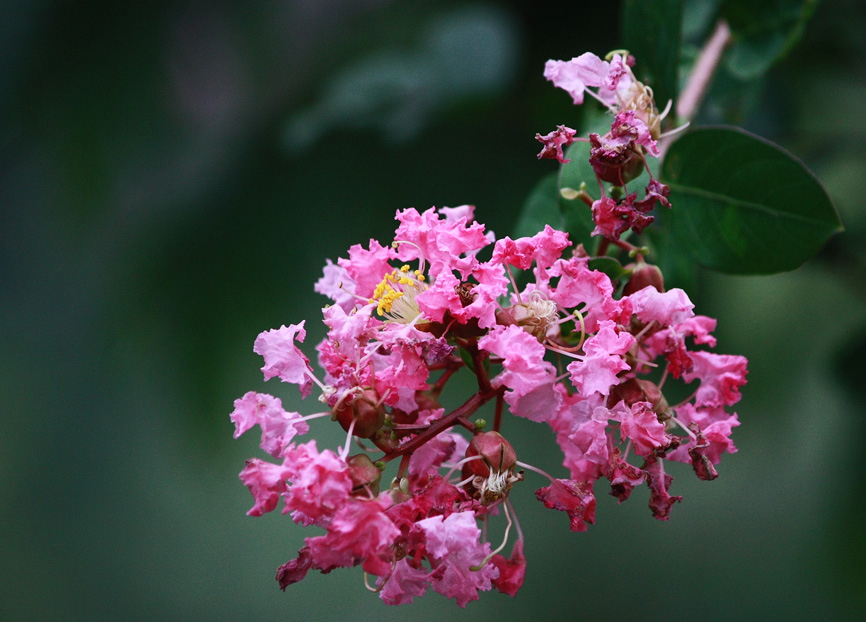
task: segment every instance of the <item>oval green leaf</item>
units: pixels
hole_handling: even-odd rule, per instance
[[[768,274],[794,269],[818,252],[830,236],[843,229],[837,211],[822,185],[801,162],[774,144],[741,130],[730,128],[705,128],[690,132],[671,145],[662,166],[661,177],[670,187],[671,210],[662,217],[671,234],[669,251],[684,252],[694,261],[709,268],[732,274]]]

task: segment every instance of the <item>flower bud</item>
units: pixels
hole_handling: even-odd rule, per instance
[[[348,458],[347,462],[349,469],[349,475],[352,481],[353,487],[353,491],[364,491],[365,495],[368,488],[373,495],[378,495],[381,476],[381,471],[371,460],[366,454],[358,454]]]
[[[647,286],[653,286],[657,291],[661,293],[665,292],[663,275],[660,269],[654,265],[648,264],[641,259],[637,262],[626,266],[626,269],[631,271],[631,278],[626,284],[623,290],[623,295],[630,295],[642,289]]]
[[[353,421],[355,422],[352,434],[360,438],[371,438],[384,425],[385,409],[379,402],[379,397],[374,389],[368,388],[351,400],[347,399],[334,411],[334,415],[344,429],[348,432]]]
[[[513,468],[516,463],[516,453],[510,443],[500,434],[494,431],[490,431],[474,435],[466,451],[466,457],[481,456],[482,460],[472,460],[465,465],[471,473],[484,477],[488,477],[492,471],[503,473]]]
[[[607,402],[607,408],[613,408],[619,401],[624,401],[629,407],[638,402],[647,402],[651,404],[653,411],[659,414],[664,414],[669,409],[669,405],[659,387],[653,382],[645,379],[631,378],[613,387],[612,386]]]

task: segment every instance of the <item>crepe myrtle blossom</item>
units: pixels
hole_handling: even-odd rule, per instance
[[[584,532],[596,519],[597,480],[606,480],[611,494],[623,502],[637,486],[648,486],[652,515],[666,521],[681,497],[671,494],[673,474],[693,470],[700,479],[715,479],[722,455],[737,451],[730,434],[740,421],[730,409],[739,400],[747,369],[744,357],[713,353],[715,320],[694,314],[694,306],[682,289],[665,290],[661,273],[639,256],[620,282],[593,268],[592,259],[565,234],[549,226],[533,237],[497,238],[475,219],[473,206],[398,211],[394,241],[351,246],[346,256],[327,262],[315,289],[333,302],[322,310],[326,335],[316,347],[317,370],[302,350],[306,334],[304,322],[262,332],[253,348],[263,359],[263,376],[296,386],[303,398],[315,391],[322,407],[308,416],[286,411],[278,397],[251,391],[236,401],[231,417],[237,437],[257,425],[261,430],[260,448],[271,459],[251,458],[239,475],[254,497],[250,515],[259,516],[280,507],[296,524],[316,530],[277,572],[282,589],[302,580],[309,571],[361,566],[366,586],[389,605],[405,604],[433,589],[463,607],[491,588],[515,596],[526,577],[525,539],[516,512],[532,495],[514,503],[510,492],[532,479],[536,498],[546,507],[564,513],[564,526]],[[623,60],[602,61],[584,56],[567,82],[577,98],[594,86],[603,100],[623,108],[637,85]],[[563,469],[553,476],[533,465],[507,420],[515,415],[552,428]],[[308,434],[327,417],[345,430],[345,444],[323,449]],[[686,385],[690,398],[670,403],[665,392],[673,384]],[[475,377],[466,396],[451,379],[460,373]]]
[[[645,157],[659,157],[662,153],[657,141],[664,136],[660,128],[670,108],[670,101],[662,112],[658,112],[651,88],[637,80],[632,70],[636,60],[625,51],[613,51],[603,59],[588,52],[567,61],[550,60],[545,64],[544,77],[570,94],[575,105],[583,104],[585,94],[599,101],[613,118],[608,133],[591,133],[586,137],[579,137],[576,131],[563,125],[547,135],[536,134],[536,139],[545,145],[537,157],[555,159],[564,165],[572,160],[563,154],[563,147],[579,142],[589,142],[589,161],[597,178],[600,196],[594,200],[584,188],[575,194],[589,205],[596,225],[593,234],[615,243],[630,229],[639,234],[655,219],[650,213],[657,203],[669,208],[669,189],[653,177]],[[644,190],[643,198],[638,199],[638,193],[629,190],[628,185],[645,171],[650,179]],[[606,192],[604,182],[613,185],[613,190]]]

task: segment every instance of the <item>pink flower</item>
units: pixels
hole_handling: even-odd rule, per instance
[[[575,421],[573,430],[568,438],[579,451],[582,458],[598,465],[604,465],[608,462],[609,450],[609,444],[606,429],[608,425],[609,411],[604,407],[596,407],[592,412],[592,416],[582,421]]]
[[[737,414],[728,414],[722,407],[696,407],[690,403],[676,408],[676,416],[679,421],[693,430],[698,429],[709,445],[702,449],[701,454],[706,456],[714,466],[720,462],[722,453],[736,453],[737,449],[730,438],[733,428],[740,425]],[[685,462],[693,461],[693,456],[689,455],[690,450],[697,444],[693,439],[668,454],[669,459]]]
[[[545,229],[541,232],[532,237],[526,237],[513,240],[509,237],[502,238],[496,242],[491,263],[508,264],[523,270],[528,270],[534,261],[541,270],[550,267],[561,255],[563,250],[572,244],[568,239],[568,234],[554,229],[549,225],[545,225]]]
[[[279,398],[250,391],[234,403],[235,438],[259,424],[262,449],[283,463],[248,460],[240,476],[255,500],[248,514],[260,516],[282,503],[295,522],[324,529],[324,534],[307,538],[297,557],[278,568],[277,578],[282,588],[302,580],[311,568],[327,573],[336,568],[356,566],[377,577],[380,596],[387,604],[410,603],[431,588],[463,606],[491,587],[512,596],[520,589],[527,571],[521,532],[509,558],[492,552],[476,521],[502,518],[502,500],[523,478],[514,449],[498,432],[507,425],[503,401],[512,415],[550,424],[571,479],[554,479],[535,495],[546,507],[567,513],[572,531],[584,531],[595,519],[594,483],[605,476],[620,503],[641,483],[649,485],[652,514],[666,521],[675,502],[663,461],[689,463],[699,479],[714,479],[721,454],[737,451],[730,437],[739,420],[724,409],[739,400],[746,373],[745,358],[686,349],[693,344],[715,346],[713,319],[694,315],[691,300],[678,288],[663,293],[634,279],[629,294],[614,298],[621,284],[590,268],[582,247],[566,260],[560,256],[570,244],[567,234],[548,226],[536,236],[498,240],[473,219],[474,208],[468,207],[399,211],[395,245],[352,246],[348,258],[328,263],[315,289],[338,303],[322,310],[328,335],[316,348],[325,375],[321,397],[344,430],[366,440],[371,456],[318,451],[315,440],[296,446],[294,437],[309,430],[299,414],[285,411]],[[615,110],[646,94],[621,56],[607,64],[589,53],[568,63],[550,63],[552,80],[573,86],[576,99],[590,86]],[[298,344],[306,337],[303,323],[261,333],[253,349],[263,357],[265,380],[275,376],[298,385],[306,397],[317,380]],[[608,197],[610,213],[595,213],[597,228],[609,226],[611,236],[646,225],[655,202],[667,203],[666,187],[652,180],[642,201],[631,192],[619,203]],[[610,135],[596,145],[625,167],[654,147],[644,117],[620,111]],[[662,391],[669,376],[700,382],[692,397],[671,407]],[[467,370],[476,374],[469,399],[459,399],[448,379]],[[492,411],[495,430],[482,433],[472,422],[482,406]],[[523,291],[509,291],[509,266],[529,272]],[[572,137],[567,133],[551,139],[554,152]],[[479,261],[479,250],[493,243],[491,260]],[[390,265],[395,260],[418,260],[418,267]],[[629,456],[644,458],[641,468],[626,461]],[[485,457],[483,462],[460,462],[473,454]],[[439,401],[461,405],[448,412]],[[394,481],[381,495],[380,482]]]
[[[583,305],[585,309],[583,313],[586,329],[590,333],[597,332],[600,321],[611,320],[621,323],[628,323],[628,317],[620,317],[623,313],[623,303],[613,298],[613,286],[608,276],[600,271],[588,269],[586,258],[573,257],[567,260],[561,259],[556,261],[549,271],[549,276],[560,276],[557,286],[550,291],[550,298],[561,307],[569,309]]]
[[[396,257],[396,251],[389,246],[382,247],[376,240],[371,239],[369,243],[369,250],[364,249],[360,244],[353,245],[349,250],[349,259],[338,258],[339,265],[344,268],[349,276],[355,283],[354,293],[364,298],[371,297],[376,287],[386,275],[391,272],[392,268],[388,262]]]
[[[314,291],[329,297],[348,314],[356,305],[358,300],[355,294],[356,283],[349,275],[347,270],[342,266],[335,264],[328,259],[323,270],[323,276],[314,284]]]
[[[631,294],[628,298],[631,302],[634,314],[645,324],[654,321],[663,326],[682,323],[693,317],[694,305],[683,290],[676,288],[660,293],[651,285]]]
[[[295,339],[302,343],[305,338],[304,321],[297,325],[283,326],[279,329],[274,329],[261,333],[257,338],[254,345],[254,352],[264,357],[265,365],[262,369],[266,381],[275,376],[279,376],[281,380],[299,385],[302,396],[306,397],[311,392],[312,382],[310,376],[312,372],[307,358],[294,343]]]
[[[274,457],[279,457],[297,434],[306,434],[309,430],[308,424],[301,420],[299,413],[289,413],[282,408],[281,400],[270,395],[250,391],[234,402],[235,409],[230,416],[236,427],[233,438],[238,438],[245,432],[255,425],[259,425],[262,431],[261,448]]]
[[[611,60],[608,73],[604,79],[604,87],[611,92],[615,92],[622,81],[630,82],[630,78],[631,72],[623,57],[618,54],[614,54]]]
[[[635,117],[635,112],[632,110],[626,110],[618,113],[611,127],[611,135],[617,138],[622,137],[628,138],[630,142],[644,147],[651,156],[657,157],[661,154],[655,140],[653,140],[649,129],[643,121]]]
[[[255,458],[246,461],[246,465],[239,476],[243,483],[248,487],[254,498],[254,506],[246,513],[251,516],[260,516],[275,509],[280,497],[287,490],[286,481],[289,476],[289,470],[283,466],[266,462]]]
[[[635,342],[634,336],[626,332],[616,333],[614,322],[607,320],[601,322],[598,332],[586,341],[583,348],[585,354],[583,359],[570,363],[567,368],[571,375],[573,384],[580,392],[584,396],[597,392],[603,395],[609,395],[611,386],[619,383],[618,373],[629,369],[629,366],[621,356],[627,353]]]
[[[571,520],[571,531],[578,532],[587,530],[587,524],[595,524],[595,511],[596,501],[590,484],[570,480],[558,479],[553,481],[550,486],[539,489],[535,493],[538,500],[543,502],[546,507],[566,512]]]
[[[290,585],[300,581],[305,577],[312,565],[309,547],[305,546],[298,551],[299,554],[297,558],[286,563],[279,567],[277,573],[276,578],[279,583],[282,590],[285,590]]]
[[[610,64],[591,53],[587,52],[569,61],[562,61],[548,60],[545,65],[544,76],[547,80],[552,82],[556,87],[561,88],[570,94],[575,104],[583,104],[584,92],[588,87],[597,87],[602,86],[610,71]]]
[[[471,215],[467,214],[455,220],[440,217],[432,207],[420,215],[413,207],[397,213],[397,218],[401,223],[394,235],[399,243],[397,257],[404,262],[420,258],[430,263],[429,273],[436,278],[444,271],[455,269],[460,271],[465,279],[477,262],[473,254],[488,244],[483,225],[471,220]]]
[[[638,455],[645,456],[656,449],[662,448],[670,443],[665,432],[665,425],[659,421],[657,414],[652,410],[652,406],[647,402],[637,402],[629,408],[625,408],[625,413],[621,421],[621,440],[631,440]]]
[[[507,559],[502,555],[498,554],[493,557],[491,561],[499,571],[499,576],[492,581],[497,590],[510,596],[514,597],[523,584],[526,570],[526,560],[523,550],[523,539],[519,539],[515,542],[510,559]]]
[[[477,319],[479,327],[484,329],[493,328],[496,324],[496,311],[498,307],[498,299],[507,293],[509,281],[504,273],[503,267],[492,261],[490,262],[477,264],[471,275],[479,282],[471,291],[472,302],[451,313],[462,323],[467,323],[472,319]]]
[[[701,383],[697,391],[695,402],[698,406],[721,406],[732,405],[739,401],[741,397],[739,387],[746,383],[747,361],[745,357],[737,355],[724,355],[701,351],[690,353],[693,363],[692,368],[682,376],[687,382],[691,382],[695,379],[700,379]]]
[[[639,233],[654,220],[652,216],[647,215],[635,209],[628,201],[616,202],[612,198],[605,196],[593,202],[591,209],[595,226],[592,235],[600,235],[613,240],[619,240],[621,235],[630,229],[634,230]],[[630,195],[633,201],[634,196]]]
[[[413,453],[409,468],[410,476],[417,478],[425,477],[430,472],[434,472],[442,465],[443,461],[450,459],[456,455],[461,456],[465,452],[468,442],[463,436],[452,433],[443,433],[422,446]]]
[[[337,567],[348,567],[361,564],[366,572],[380,576],[386,575],[390,570],[390,563],[393,558],[392,544],[400,534],[399,530],[383,511],[383,505],[387,505],[387,501],[374,499],[366,500],[352,498],[341,504],[327,528],[326,535],[306,539],[306,543],[310,548],[310,554],[316,566],[325,572]]]
[[[560,407],[561,395],[557,390],[552,377],[523,395],[511,390],[504,395],[512,414],[538,422],[545,421],[555,416]]]
[[[647,475],[646,472],[630,464],[621,458],[621,453],[619,448],[615,448],[610,457],[610,461],[605,474],[610,482],[611,488],[611,495],[616,496],[620,503],[628,499],[634,487],[643,484],[646,480]]]
[[[554,159],[561,163],[567,163],[572,160],[564,158],[563,147],[570,145],[574,142],[574,137],[577,131],[560,124],[556,130],[543,136],[538,132],[534,138],[545,146],[538,155],[538,159]]]
[[[412,603],[414,597],[424,596],[428,587],[427,579],[430,571],[423,567],[413,567],[406,557],[397,562],[390,576],[379,578],[376,586],[381,587],[385,583],[380,592],[380,597],[387,605],[395,605]]]
[[[460,607],[464,608],[469,601],[478,599],[478,590],[490,590],[494,579],[498,578],[498,571],[495,565],[489,563],[478,569],[474,569],[482,563],[490,552],[490,545],[479,541],[481,533],[476,524],[474,513],[466,511],[452,514],[446,518],[435,516],[416,522],[417,527],[425,534],[427,553],[434,571],[430,574],[430,582],[434,590],[449,598],[454,598]]]
[[[329,519],[348,498],[353,486],[347,464],[328,449],[319,453],[314,439],[286,453],[283,465],[289,474],[290,485],[285,494],[285,512],[292,511],[293,519],[306,525],[317,523]]]
[[[480,339],[478,343],[478,347],[503,358],[503,370],[493,381],[494,386],[507,386],[510,390],[506,395],[507,401],[527,395],[541,385],[550,384],[556,372],[552,364],[543,360],[545,349],[536,338],[517,326],[512,325],[504,328],[498,327]],[[543,421],[553,415],[554,411],[541,410],[531,413],[530,418],[536,421]]]

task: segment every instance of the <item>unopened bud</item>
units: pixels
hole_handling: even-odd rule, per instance
[[[627,406],[631,406],[638,402],[647,402],[651,404],[653,411],[659,414],[664,414],[669,409],[669,405],[658,385],[651,381],[644,379],[631,378],[613,387],[612,386],[607,402],[607,408],[613,408],[619,401],[624,401]]]
[[[476,475],[486,477],[490,475],[491,470],[502,473],[513,468],[516,463],[516,453],[511,445],[499,432],[491,431],[474,435],[466,451],[466,457],[481,456],[482,460],[472,460],[466,464],[470,471]]]
[[[626,284],[623,290],[623,295],[629,295],[638,291],[648,286],[654,287],[658,292],[662,293],[665,291],[663,274],[657,266],[648,264],[641,259],[637,262],[625,267],[627,270],[631,270],[631,278]]]
[[[354,426],[351,433],[360,438],[371,438],[383,426],[385,415],[384,407],[379,402],[379,397],[375,390],[368,388],[351,400],[347,399],[335,410],[334,414],[344,430],[348,431],[354,421]]]
[[[381,476],[381,470],[371,460],[366,454],[358,454],[348,458],[347,462],[349,469],[349,475],[352,481],[353,486],[353,490],[369,489],[374,495],[378,495]]]

